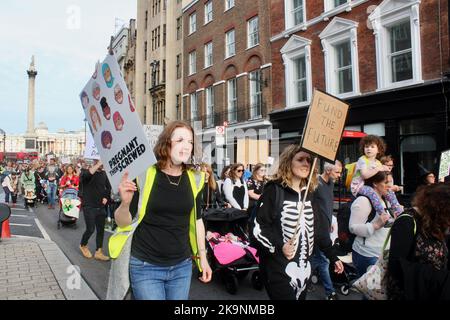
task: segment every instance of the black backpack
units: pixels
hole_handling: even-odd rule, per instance
[[[338,233],[338,237],[339,249],[343,251],[343,253],[348,253],[352,251],[352,246],[356,235],[350,232],[349,227],[349,223],[351,212],[351,207],[354,200],[352,202],[348,202],[343,204],[338,211],[337,215]],[[367,221],[372,221],[376,214],[374,207],[371,202],[372,210],[367,219]],[[361,194],[357,196],[362,196]],[[368,198],[370,202],[370,200],[367,196],[366,198]]]

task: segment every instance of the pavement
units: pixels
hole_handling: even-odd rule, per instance
[[[57,229],[57,211],[47,210],[45,206],[39,206],[31,210],[25,210],[22,206],[14,207],[10,220],[12,237],[7,239],[0,239],[0,300],[101,300],[105,299],[110,262],[100,262],[82,257],[78,247],[80,237],[84,229],[83,215],[80,215],[80,228],[67,228]],[[268,300],[265,290],[258,291],[253,289],[249,276],[240,282],[238,294],[230,295],[225,289],[220,277],[214,276],[212,282],[206,285],[199,282],[194,275],[192,280],[189,300]],[[324,296],[323,287],[316,285],[316,289],[308,294],[308,300],[322,300]],[[361,300],[359,293],[350,292],[348,296],[339,296],[343,300]],[[90,238],[91,249],[95,247],[95,235]],[[105,232],[105,244],[110,234]]]
[[[26,237],[17,238],[13,237],[0,240],[0,300],[98,300],[98,298],[83,279],[80,274],[79,270],[71,264],[69,260],[59,248],[55,242],[48,240],[38,238]]]

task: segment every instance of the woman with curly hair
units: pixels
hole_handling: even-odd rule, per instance
[[[450,300],[450,275],[448,261],[448,248],[446,242],[450,225],[450,185],[440,183],[426,186],[419,189],[413,200],[413,208],[409,209],[396,220],[392,228],[388,267],[388,298],[394,300]]]
[[[307,287],[311,274],[311,258],[315,242],[335,266],[335,271],[342,273],[343,266],[334,253],[326,224],[319,220],[326,217],[322,215],[314,215],[311,203],[312,192],[317,186],[317,176],[313,173],[305,203],[303,203],[311,170],[312,160],[311,156],[296,145],[290,145],[283,152],[280,157],[278,170],[273,180],[267,183],[262,194],[257,212],[253,234],[258,244],[260,257],[260,268],[263,282],[268,294],[271,299],[291,300],[306,300]],[[300,217],[300,223],[296,224]]]

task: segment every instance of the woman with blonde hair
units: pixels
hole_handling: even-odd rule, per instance
[[[115,220],[118,226],[116,233],[110,238],[109,247],[110,255],[113,259],[109,281],[107,299],[123,299],[131,285],[133,296],[139,300],[188,300],[192,274],[192,259],[196,263],[198,270],[202,273],[200,280],[206,283],[211,280],[212,272],[207,260],[205,245],[205,230],[201,215],[201,193],[204,186],[204,174],[195,170],[189,163],[193,156],[194,132],[190,125],[181,121],[175,121],[168,124],[162,132],[154,149],[157,163],[149,167],[146,172],[134,181],[128,180],[128,172],[125,172],[118,189],[121,197],[121,205],[115,212]]]
[[[205,184],[203,189],[202,198],[202,207],[203,211],[212,208],[223,207],[224,203],[221,199],[218,186],[215,180],[214,175],[212,169],[210,165],[206,163],[200,163],[200,170],[205,173]]]
[[[249,197],[249,204],[248,213],[252,221],[254,217],[254,210],[257,203],[263,191],[264,186],[266,182],[266,169],[263,163],[259,163],[254,166],[252,173],[252,175],[247,181],[247,186]]]
[[[301,150],[300,146],[290,145],[283,152],[280,157],[278,170],[273,180],[267,183],[264,189],[257,212],[253,234],[259,246],[261,276],[270,299],[295,300],[306,300],[307,287],[311,274],[311,265],[310,261],[315,242],[335,266],[335,271],[339,273],[343,272],[343,266],[334,253],[328,231],[324,222],[320,220],[322,215],[314,215],[311,203],[312,193],[317,186],[317,179],[316,174],[312,174],[306,201],[303,203],[311,170],[312,160],[311,155]]]

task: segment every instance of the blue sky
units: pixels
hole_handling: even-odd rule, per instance
[[[59,129],[76,130],[84,128],[83,113],[78,95],[91,76],[97,60],[103,60],[107,52],[110,36],[115,33],[116,17],[128,23],[130,18],[136,18],[137,0],[0,0],[0,19],[1,23],[0,34],[0,127],[8,134],[26,132],[28,85],[28,77],[26,72],[34,55],[38,74],[36,80],[35,126],[42,121],[46,123],[50,132],[55,132]]]

